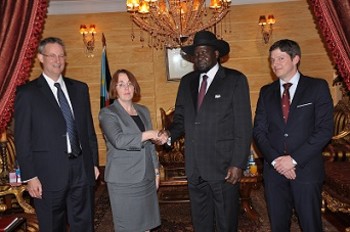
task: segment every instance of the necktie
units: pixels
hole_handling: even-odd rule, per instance
[[[293,85],[290,83],[285,83],[284,85],[283,83],[284,91],[282,95],[281,103],[282,107],[283,116],[285,123],[287,123],[288,117],[290,106],[290,99],[289,88]]]
[[[206,93],[207,84],[207,80],[208,76],[207,75],[203,75],[202,77],[202,81],[199,93],[198,93],[197,110],[199,110],[202,103],[205,95]]]
[[[66,122],[66,128],[68,133],[72,151],[69,158],[75,158],[79,156],[81,152],[81,150],[78,136],[74,118],[72,112],[70,108],[67,100],[63,92],[59,83],[55,83],[54,85],[57,89],[57,95],[61,110]]]

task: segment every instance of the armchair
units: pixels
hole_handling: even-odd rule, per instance
[[[180,176],[178,175],[185,177],[184,170],[185,161],[184,152],[184,136],[183,136],[176,141],[175,141],[172,147],[168,149],[161,148],[158,153],[160,162],[162,165],[167,176],[175,176],[173,175]],[[173,120],[174,112],[175,108],[173,107],[166,111],[162,108],[160,108],[161,116],[161,120],[163,129],[168,129]]]
[[[7,210],[12,208],[12,200],[10,195],[14,195],[16,199],[18,204],[23,208],[25,213],[34,214],[35,212],[34,208],[25,201],[23,197],[23,194],[26,189],[25,185],[12,186],[8,182],[9,179],[8,174],[9,171],[14,170],[15,166],[16,156],[14,142],[14,137],[12,131],[8,129],[6,132],[6,141],[1,141],[1,170],[0,174],[1,178],[0,191],[0,197],[3,197],[3,203],[0,204],[0,212],[3,212]]]
[[[335,212],[350,213],[350,101],[348,97],[345,97],[338,102],[334,109],[334,135],[329,145],[325,148],[323,153],[325,160],[325,173],[326,171],[325,181],[322,194],[324,206],[323,209],[324,212],[327,207],[330,211]],[[346,231],[350,231],[348,227]]]

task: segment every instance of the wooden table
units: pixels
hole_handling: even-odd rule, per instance
[[[253,176],[243,176],[240,182],[240,197],[241,207],[245,212],[250,219],[255,221],[257,220],[261,220],[260,216],[256,210],[254,208],[252,204],[251,197],[251,192],[254,188],[258,188],[262,180],[262,177],[260,174]]]
[[[187,180],[184,176],[183,178],[161,178],[161,180],[160,185],[158,193],[159,202],[162,203],[184,203],[189,202],[189,197],[187,184]]]
[[[180,177],[162,177],[161,180],[159,189],[158,194],[160,204],[161,203],[182,203],[189,202],[189,197],[187,184],[187,180],[185,176]],[[251,220],[260,220],[260,216],[254,208],[252,204],[251,197],[251,191],[255,188],[259,187],[259,183],[263,180],[261,175],[253,176],[249,175],[247,176],[243,176],[240,182],[240,197],[241,207],[247,215]]]

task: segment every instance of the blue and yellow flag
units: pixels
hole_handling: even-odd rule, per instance
[[[109,66],[106,51],[106,46],[104,36],[103,34],[103,48],[101,62],[101,79],[100,98],[100,108],[110,105],[109,91],[109,87],[111,79],[111,75],[109,70]]]

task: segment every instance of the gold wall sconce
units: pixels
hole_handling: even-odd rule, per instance
[[[274,25],[276,21],[273,15],[271,15],[273,14],[269,15],[268,14],[267,19],[265,15],[261,15],[259,18],[259,22],[258,24],[261,28],[262,39],[263,39],[264,44],[268,44],[272,35],[273,29],[273,23]]]
[[[94,24],[90,24],[89,28],[84,24],[83,23],[80,27],[80,34],[82,34],[83,38],[84,46],[84,50],[87,56],[89,57],[93,57],[94,55],[95,44],[95,40],[96,28]]]

